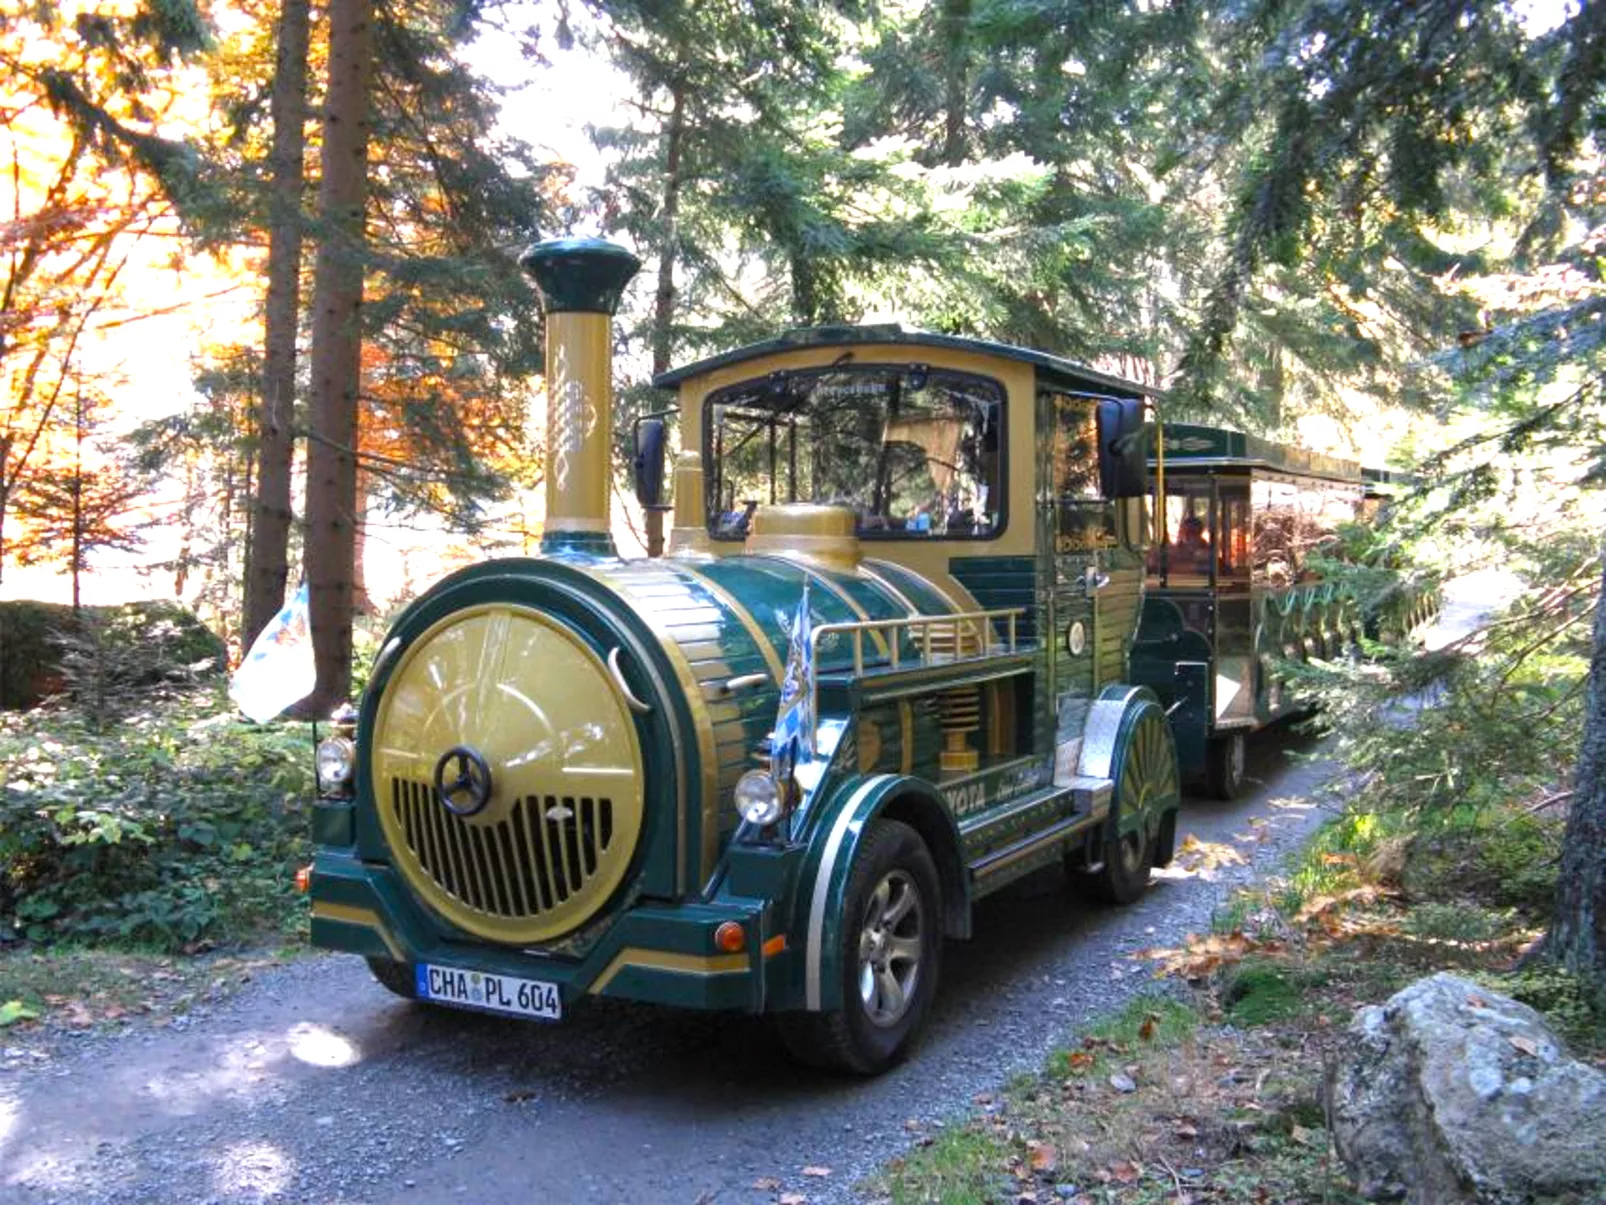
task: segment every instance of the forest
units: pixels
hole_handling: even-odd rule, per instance
[[[449,568],[538,543],[546,471],[541,304],[517,257],[542,238],[598,234],[642,258],[616,325],[615,510],[621,544],[648,540],[628,479],[630,420],[667,404],[649,380],[673,366],[798,327],[879,322],[1042,349],[1163,391],[1167,418],[1219,425],[1409,473],[1413,486],[1331,569],[1373,596],[1495,569],[1512,585],[1471,631],[1443,649],[1381,648],[1367,664],[1315,664],[1294,670],[1353,785],[1290,879],[1159,961],[1169,974],[1212,982],[1227,1011],[1271,982],[1352,1003],[1383,982],[1348,978],[1357,933],[1405,972],[1426,970],[1421,950],[1494,976],[1598,1057],[1606,1020],[1606,620],[1601,610],[1606,428],[1606,7],[1602,0],[920,0],[829,4],[783,0],[38,0],[0,11],[0,207],[0,883],[0,1035],[81,1009],[46,986],[92,953],[181,959],[295,940],[306,914],[284,885],[306,857],[310,726],[361,689],[394,611]],[[239,721],[221,680],[304,583],[308,591],[317,685],[284,723]],[[979,1178],[1039,1171],[1034,1137],[967,1129]],[[892,1200],[941,1197],[950,1173],[914,1157],[882,1186]],[[96,586],[112,562],[142,566],[137,598]],[[1426,691],[1437,703],[1408,726],[1378,719]],[[1059,1069],[1107,1075],[1105,1046]],[[430,532],[426,552],[399,554],[398,531]],[[71,606],[31,598],[44,572]],[[1264,912],[1285,918],[1274,941],[1250,922]]]

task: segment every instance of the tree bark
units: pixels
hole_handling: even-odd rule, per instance
[[[665,173],[661,217],[663,233],[654,303],[652,372],[654,376],[668,371],[672,364],[673,346],[672,326],[675,315],[675,294],[674,276],[678,234],[677,227],[685,126],[684,115],[685,84],[677,82],[671,90],[672,104],[665,132]],[[645,514],[647,552],[649,557],[661,557],[663,550],[664,510],[649,507]]]
[[[1597,599],[1583,736],[1576,769],[1572,803],[1564,836],[1554,915],[1546,943],[1547,955],[1606,992],[1606,573],[1602,573],[1602,596]]]
[[[263,375],[256,424],[256,484],[248,544],[242,648],[247,648],[283,605],[288,575],[288,540],[291,523],[291,473],[294,445],[294,410],[302,236],[301,204],[303,188],[310,0],[282,0],[275,73],[270,102],[273,130],[270,158],[272,173],[269,201],[268,252]]]
[[[941,154],[943,164],[957,166],[964,162],[966,147],[966,123],[969,88],[969,23],[971,15],[971,0],[943,0],[939,26],[945,59],[944,143]]]
[[[312,336],[309,360],[312,392],[305,517],[305,561],[317,677],[314,692],[297,709],[304,714],[320,715],[346,698],[350,688],[355,540],[357,407],[360,381],[361,312],[364,266],[364,216],[373,32],[370,0],[330,0],[329,76],[322,145],[322,173],[319,192],[320,239],[315,262]]]

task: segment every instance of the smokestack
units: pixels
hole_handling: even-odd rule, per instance
[[[547,412],[546,517],[541,551],[581,551],[615,556],[609,521],[612,469],[611,323],[625,287],[640,268],[640,260],[620,246],[598,239],[558,239],[535,244],[520,257],[520,266],[535,280],[545,308]]]

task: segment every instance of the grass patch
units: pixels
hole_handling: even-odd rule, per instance
[[[1068,1201],[1088,1205],[1151,1205],[1255,1200],[1348,1202],[1354,1199],[1331,1163],[1318,1097],[1320,1067],[1287,1058],[1289,1034],[1260,1030],[1250,1036],[1216,1026],[1217,1002],[1209,993],[1189,999],[1154,994],[1135,999],[1072,1046],[1051,1056],[1046,1073],[1014,1084],[1000,1095],[978,1097],[979,1112],[961,1124],[920,1139],[916,1148],[868,1186],[875,1198],[897,1205],[934,1202],[944,1205]]]
[[[1311,989],[1328,981],[1329,976],[1324,970],[1300,968],[1268,959],[1251,959],[1235,967],[1226,974],[1219,990],[1219,999],[1231,1022],[1241,1026],[1261,1026],[1298,1017],[1308,1010]]]
[[[216,954],[194,957],[175,956],[156,950],[109,950],[72,943],[63,943],[45,948],[18,948],[0,953],[0,983],[5,984],[0,1006],[0,1025],[10,1040],[45,1026],[69,1029],[96,1029],[142,1021],[160,1026],[198,1006],[219,1001],[250,981],[256,974],[293,956],[294,951],[254,954]],[[8,1025],[4,1019],[8,1007],[16,1014]]]

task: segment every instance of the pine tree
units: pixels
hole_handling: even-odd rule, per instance
[[[72,397],[62,425],[68,451],[29,479],[15,506],[24,533],[13,552],[19,564],[62,563],[71,576],[72,610],[81,610],[82,579],[89,571],[89,555],[100,550],[135,551],[144,542],[135,524],[135,509],[150,483],[110,451],[103,437],[105,412],[111,403],[92,383],[77,377],[71,384]]]
[[[330,37],[328,80],[322,129],[322,159],[318,206],[319,234],[312,303],[310,427],[307,466],[305,562],[317,676],[314,692],[303,704],[308,714],[320,715],[346,696],[350,685],[356,509],[356,452],[365,240],[364,230],[373,22],[370,0],[332,0],[329,9]]]

